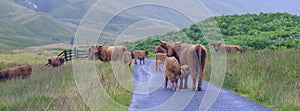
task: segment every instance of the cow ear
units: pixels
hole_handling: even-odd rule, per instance
[[[166,43],[161,43],[161,45],[159,45],[163,48],[166,48]]]

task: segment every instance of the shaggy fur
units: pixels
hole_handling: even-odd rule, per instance
[[[14,78],[14,79],[21,78],[25,79],[26,78],[31,76],[32,74],[32,66],[27,64],[25,65],[23,65],[11,68],[5,69],[3,69],[0,73],[0,80],[2,80]]]
[[[118,61],[122,60],[123,54],[127,49],[126,46],[122,45],[116,46],[108,46],[96,45],[89,48],[93,51],[89,53],[91,54],[89,55],[97,55],[99,60],[104,62],[108,62],[112,60],[115,61],[120,60]]]
[[[50,58],[48,59],[48,63],[44,66],[48,66],[49,65],[53,67],[58,67],[64,64],[65,61],[63,57],[58,56],[54,56],[56,57]]]
[[[181,74],[180,67],[180,65],[178,61],[175,57],[168,57],[165,59],[164,66],[164,73],[165,83],[164,88],[167,88],[168,80],[170,80],[172,84],[172,90],[178,90],[178,80]],[[174,83],[175,81],[175,85]]]

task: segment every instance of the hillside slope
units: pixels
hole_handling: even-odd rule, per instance
[[[286,13],[262,13],[258,14],[250,14],[236,15],[232,15],[213,17],[216,21],[221,31],[222,36],[226,44],[232,44],[241,45],[245,50],[260,49],[270,48],[268,49],[289,48],[300,48],[300,41],[299,36],[300,32],[300,16],[297,16]],[[166,41],[180,41],[184,38],[187,38],[186,43],[197,44],[204,44],[208,49],[209,44],[201,31],[195,23],[189,27],[182,30],[178,31],[169,32],[164,35],[159,36],[160,39]],[[148,37],[150,38],[140,40],[133,43],[125,43],[129,48],[138,49],[153,50],[151,47],[159,44],[156,39],[156,37]],[[209,25],[207,19],[196,24],[201,25]],[[215,34],[210,36],[216,36]]]
[[[20,48],[28,46],[37,45],[48,43],[52,43],[60,41],[64,41],[69,39],[69,37],[73,36],[74,29],[69,26],[59,22],[49,15],[45,13],[38,13],[22,6],[17,5],[8,1],[2,0],[1,0],[0,5],[0,42],[1,50],[8,50],[12,48]],[[54,39],[55,41],[52,40]]]

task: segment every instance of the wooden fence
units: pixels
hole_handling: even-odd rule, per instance
[[[76,48],[75,46],[73,50],[69,49],[70,50],[64,50],[56,56],[60,56],[64,58],[66,62],[71,61],[73,59],[88,59],[89,57],[89,46],[81,46]]]

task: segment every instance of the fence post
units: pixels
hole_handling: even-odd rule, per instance
[[[76,60],[77,58],[77,51],[75,46],[73,51],[75,58]]]
[[[67,62],[68,62],[67,51],[67,50],[62,51],[64,52],[64,57],[66,61]]]
[[[69,60],[72,60],[72,51],[73,50],[69,49]]]

